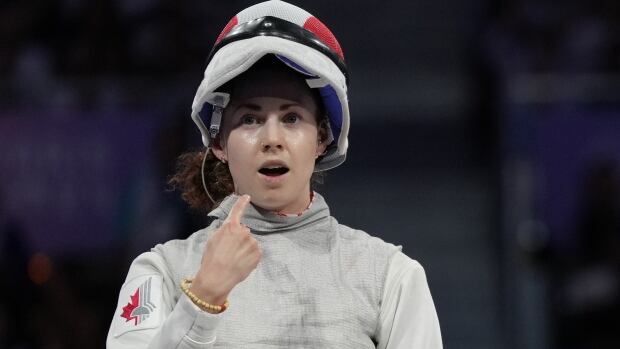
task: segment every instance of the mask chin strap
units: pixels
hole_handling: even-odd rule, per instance
[[[216,202],[210,193],[206,184],[205,173],[205,169],[206,159],[211,148],[213,142],[219,133],[221,126],[222,117],[224,109],[228,104],[230,100],[230,96],[228,93],[218,92],[212,92],[205,99],[213,108],[208,133],[210,138],[209,145],[206,149],[201,168],[201,177],[204,190],[212,203]]]
[[[208,130],[211,142],[216,138],[219,133],[224,109],[228,104],[230,100],[230,96],[228,93],[218,92],[212,92],[206,99],[207,102],[212,105],[213,109],[210,122],[209,130]]]

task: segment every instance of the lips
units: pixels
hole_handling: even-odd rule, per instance
[[[258,172],[267,176],[279,176],[284,174],[288,172],[288,169],[284,167],[276,167],[272,168],[261,168]]]
[[[259,168],[258,172],[266,176],[271,177],[276,177],[281,176],[289,172],[289,168],[284,161],[276,160],[272,160],[264,163]]]

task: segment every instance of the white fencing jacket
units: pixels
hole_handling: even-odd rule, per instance
[[[309,209],[299,216],[283,217],[250,205],[246,209],[241,222],[250,228],[262,251],[262,258],[255,270],[231,291],[229,297],[230,307],[225,312],[215,315],[203,311],[181,292],[179,285],[182,277],[193,277],[199,268],[204,246],[210,235],[221,225],[237,198],[233,195],[225,199],[219,207],[209,214],[217,218],[209,227],[193,234],[186,240],[172,240],[134,259],[121,290],[117,308],[108,334],[107,345],[108,349],[139,348],[323,348],[440,349],[442,345],[438,320],[423,269],[420,264],[403,254],[399,248],[367,234],[340,224],[330,215],[328,206],[322,197],[316,193]]]

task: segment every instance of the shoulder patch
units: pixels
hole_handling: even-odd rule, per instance
[[[115,337],[131,331],[154,328],[160,325],[162,314],[162,275],[152,274],[154,275],[145,275],[134,278],[124,284],[121,290],[117,307],[113,321],[113,333]]]

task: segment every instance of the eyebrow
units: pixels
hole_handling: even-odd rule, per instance
[[[261,111],[262,107],[259,105],[251,103],[242,103],[244,104],[240,104],[236,109],[235,107],[235,111],[241,109],[241,108],[245,108],[249,109],[253,111]],[[282,111],[287,109],[293,106],[295,106],[300,105],[297,103],[288,103],[280,106],[279,110]]]

